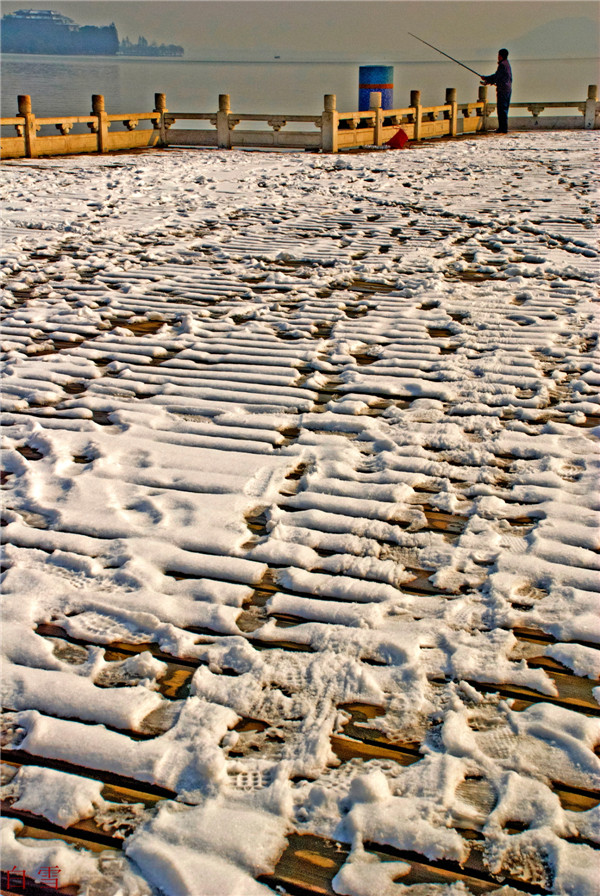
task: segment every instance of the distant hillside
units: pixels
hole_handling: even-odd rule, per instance
[[[512,41],[512,55],[524,58],[576,58],[597,56],[599,51],[599,34],[594,22],[585,17],[567,17],[535,27],[520,37]]]
[[[567,17],[536,26],[519,36],[511,38],[506,35],[499,35],[496,44],[476,48],[470,53],[471,59],[495,59],[497,49],[501,46],[506,46],[509,50],[511,59],[561,59],[595,57],[599,55],[600,38],[596,24],[592,19],[580,15],[580,17]]]
[[[0,48],[3,53],[66,55],[108,55],[159,56],[183,56],[184,50],[182,46],[150,43],[143,37],[139,37],[135,45],[127,38],[120,43],[115,23],[105,26],[80,26],[71,19],[52,10],[40,10],[24,9],[2,16]]]

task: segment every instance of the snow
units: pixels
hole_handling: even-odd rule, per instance
[[[20,872],[25,871],[26,876],[43,883],[49,880],[44,873],[47,869],[59,869],[59,886],[78,885],[83,893],[114,894],[120,891],[135,896],[151,896],[152,890],[131,863],[126,863],[118,853],[108,850],[99,854],[80,850],[61,840],[55,839],[41,840],[17,835],[23,827],[22,823],[14,819],[4,818],[0,820],[0,839],[3,865],[8,869],[16,869]],[[11,878],[12,885],[22,886],[21,873]],[[54,887],[52,880],[48,886]]]
[[[19,799],[13,804],[16,809],[21,809],[47,818],[51,821],[65,828],[82,819],[95,816],[96,809],[106,804],[101,795],[102,783],[51,770],[25,766],[20,768],[11,784],[16,790]],[[61,793],[60,806],[56,805],[56,793]]]
[[[336,893],[346,896],[367,896],[376,892],[384,896],[392,896],[403,891],[394,884],[394,879],[401,876],[409,871],[410,867],[407,863],[399,862],[379,862],[376,857],[363,851],[352,854],[332,882],[332,887]]]
[[[114,775],[170,793],[151,807],[132,809],[122,854],[92,853],[60,841],[30,839],[13,818],[2,821],[3,868],[61,867],[61,885],[79,883],[81,893],[221,896],[272,892],[267,882],[293,832],[326,837],[351,849],[331,888],[344,896],[465,896],[466,884],[410,883],[410,857],[468,864],[476,830],[485,872],[528,886],[561,896],[596,896],[598,808],[563,808],[557,788],[588,791],[599,787],[599,643],[598,262],[592,188],[598,169],[598,135],[584,131],[433,142],[408,150],[343,155],[183,150],[10,162],[2,165],[3,451],[3,691],[6,748],[28,758],[1,791],[13,808],[67,829],[81,822],[106,826],[118,810],[103,793],[103,777]],[[338,758],[334,740],[362,737],[400,747],[414,762]],[[188,683],[173,696],[168,684],[174,669],[189,669]],[[583,706],[570,700],[564,682],[589,696]]]

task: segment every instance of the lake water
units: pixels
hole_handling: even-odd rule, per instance
[[[248,113],[318,114],[323,109],[323,94],[336,93],[338,110],[351,112],[358,108],[358,63],[315,63],[257,62],[217,63],[176,59],[32,56],[4,54],[1,60],[2,83],[1,114],[8,117],[17,113],[17,94],[31,94],[34,113],[40,116],[89,114],[92,94],[104,94],[108,114],[132,113],[152,110],[155,91],[165,93],[170,111],[216,111],[219,93],[230,93],[232,112]],[[549,60],[512,60],[514,80],[513,102],[536,101],[582,101],[587,95],[587,84],[598,83],[598,58]],[[408,106],[411,89],[421,89],[423,105],[442,104],[446,87],[457,87],[459,104],[477,99],[478,78],[452,62],[442,61],[385,63],[394,65],[394,106]],[[486,75],[496,70],[496,59],[463,61],[470,67]]]

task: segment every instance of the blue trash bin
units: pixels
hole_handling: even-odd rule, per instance
[[[370,108],[370,96],[371,92],[380,92],[382,96],[382,109],[393,109],[393,66],[371,65],[371,66],[359,66],[359,111],[368,111]]]

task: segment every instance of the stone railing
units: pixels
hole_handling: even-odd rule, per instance
[[[31,100],[28,95],[20,95],[18,99],[18,116],[0,119],[0,127],[13,126],[17,133],[16,137],[0,136],[0,158],[33,158],[44,156],[114,151],[159,145],[161,136],[162,110],[158,108],[151,112],[108,115],[105,110],[104,96],[95,94],[92,98],[92,110],[89,116],[72,116],[38,117],[33,114]],[[86,125],[89,133],[70,133],[75,126]],[[53,127],[59,134],[38,133]],[[121,125],[121,130],[109,130],[114,124]],[[140,123],[151,125],[137,129]]]
[[[600,104],[598,100],[598,85],[589,85],[587,99],[583,101],[557,102],[525,102],[511,103],[509,117],[509,129],[514,130],[549,129],[600,129]],[[541,115],[547,110],[561,110],[563,114],[549,114]],[[496,105],[489,104],[488,109],[488,115],[492,115]],[[517,114],[516,110],[527,110],[531,116]],[[579,111],[579,115],[571,114],[575,110]],[[564,115],[564,110],[569,110],[569,114]]]
[[[247,147],[280,147],[318,149],[322,146],[323,115],[301,115],[268,113],[262,114],[253,114],[231,113],[229,94],[220,94],[218,111],[198,113],[165,110],[163,118],[164,126],[164,145],[175,146],[215,146],[220,148]],[[208,129],[172,127],[181,121],[206,121],[212,126]],[[300,130],[284,131],[289,123],[311,123],[316,129],[310,132]],[[264,125],[262,129],[236,129],[241,122],[250,122]],[[156,99],[161,96],[164,101],[164,95],[156,95]]]
[[[480,86],[477,102],[458,104],[455,88],[447,88],[443,105],[422,106],[420,91],[411,90],[409,106],[382,110],[380,92],[371,92],[371,108],[366,111],[339,113],[335,94],[325,95],[323,112],[316,115],[232,113],[229,94],[220,94],[217,112],[175,112],[167,110],[165,94],[156,94],[153,112],[107,115],[103,95],[92,96],[92,110],[89,116],[36,117],[32,111],[31,98],[26,95],[18,96],[18,116],[0,119],[0,127],[16,129],[17,136],[2,136],[0,140],[0,157],[4,159],[113,151],[153,147],[182,146],[303,148],[333,152],[354,147],[382,145],[402,127],[409,139],[415,141],[444,136],[456,136],[484,131],[495,126],[495,104],[488,102],[486,86]],[[600,106],[595,85],[590,85],[585,101],[513,103],[508,123],[511,130],[578,128],[600,128]],[[577,109],[579,116],[540,115],[545,109]],[[181,128],[179,122],[207,122],[208,127]],[[527,109],[530,117],[514,117],[516,109]],[[237,129],[241,123],[253,123],[262,127]],[[298,129],[301,124],[312,124],[312,131]],[[84,125],[89,132],[71,133],[74,127],[80,131]],[[39,132],[52,127],[60,134]]]
[[[371,92],[371,110],[361,112],[343,113],[335,111],[335,97],[329,97],[333,104],[331,112],[337,125],[332,128],[332,144],[322,148],[335,152],[352,146],[382,145],[401,128],[410,140],[419,141],[423,139],[444,136],[455,136],[485,130],[485,97],[480,97],[475,103],[457,104],[456,89],[448,87],[444,104],[432,106],[422,106],[420,91],[416,90],[410,92],[410,106],[386,110],[381,109],[381,93]]]
[[[229,148],[240,146],[304,148],[334,152],[354,146],[382,145],[402,127],[410,139],[416,140],[448,134],[452,136],[484,130],[485,99],[463,105],[456,103],[456,89],[447,89],[445,105],[425,107],[420,104],[420,91],[411,91],[411,106],[401,109],[381,110],[381,93],[371,93],[372,107],[368,112],[338,113],[336,96],[332,94],[325,95],[323,112],[319,116],[274,114],[240,114],[231,112],[229,95],[220,95],[218,113],[164,112],[165,145],[199,145]],[[185,129],[173,126],[181,121],[208,121],[212,127],[208,129]],[[319,130],[310,132],[298,130],[283,131],[287,123],[310,122]],[[267,127],[261,130],[235,129],[243,122],[258,122]]]

